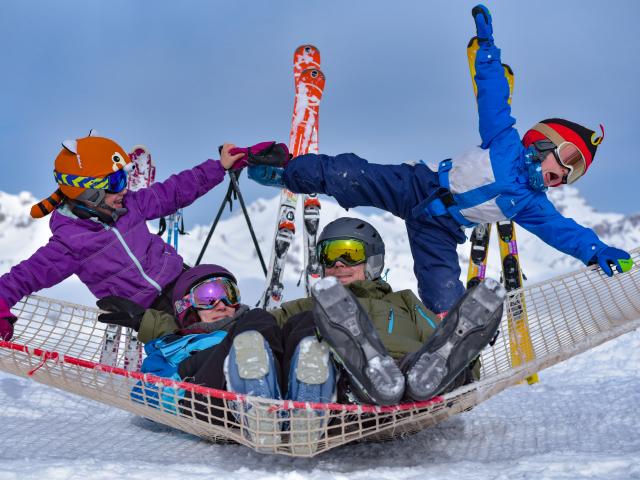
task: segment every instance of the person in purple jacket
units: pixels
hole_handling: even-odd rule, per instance
[[[52,195],[32,207],[31,214],[34,218],[44,217],[53,211],[50,222],[52,234],[48,243],[0,277],[0,339],[11,339],[16,318],[9,309],[23,297],[41,289],[54,286],[75,273],[97,298],[116,295],[130,299],[145,307],[171,311],[171,288],[184,267],[182,257],[158,236],[148,230],[146,222],[172,213],[189,205],[221,182],[226,172],[243,154],[232,155],[228,151],[235,146],[227,143],[222,147],[220,160],[208,160],[193,168],[174,175],[165,181],[135,192],[127,191],[127,173],[133,166],[126,152],[113,140],[96,136],[93,131],[86,138],[63,141],[63,148],[55,160],[54,178],[60,187]]]

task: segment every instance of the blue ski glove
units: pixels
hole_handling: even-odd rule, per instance
[[[472,9],[472,13],[476,26],[477,35],[479,43],[489,42],[493,42],[492,18],[488,8],[481,4],[479,4]]]
[[[268,165],[251,165],[250,163],[247,169],[249,178],[262,185],[282,188],[284,187],[283,178],[284,168]]]
[[[611,266],[615,266],[616,270],[620,273],[630,270],[633,265],[633,261],[631,259],[630,254],[623,250],[612,247],[606,247],[603,251],[598,254],[591,260],[590,264],[598,263],[601,268],[609,277],[613,276],[613,271]]]

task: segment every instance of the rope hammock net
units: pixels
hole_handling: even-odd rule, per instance
[[[252,397],[126,370],[125,353],[126,332],[122,332],[115,345],[117,356],[113,366],[100,363],[107,327],[96,320],[100,310],[37,296],[26,297],[12,309],[19,319],[12,342],[0,341],[0,370],[37,381],[115,407],[214,442],[237,442],[260,452],[296,456],[312,456],[356,440],[383,440],[414,433],[479,404],[507,388],[522,382],[539,371],[640,327],[640,248],[631,252],[635,267],[629,272],[608,278],[594,266],[508,293],[498,340],[482,352],[482,380],[426,402],[402,404],[388,407],[336,404],[312,404]]]

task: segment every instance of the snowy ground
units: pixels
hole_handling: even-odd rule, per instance
[[[257,454],[242,446],[206,444],[198,439],[103,405],[24,379],[0,373],[0,480],[9,479],[171,479],[221,478],[225,480],[264,479],[327,479],[346,480],[455,478],[460,479],[640,479],[640,332],[634,332],[541,373],[541,384],[511,388],[474,409],[412,437],[387,443],[348,445],[307,460]],[[5,271],[45,242],[48,234],[46,224],[25,220],[32,197],[0,194],[5,220],[17,228],[0,228],[0,271]],[[251,304],[261,290],[262,281],[256,273],[257,260],[250,262],[236,251],[247,232],[242,218],[236,215],[224,221],[204,260],[225,262],[241,279],[243,294]],[[556,205],[581,222],[590,223],[611,243],[629,249],[640,243],[640,231],[635,216],[622,222],[616,213],[602,220],[573,191],[567,188],[565,196],[556,198]],[[391,215],[374,216],[362,215],[377,226],[387,242],[387,263],[391,270],[390,280],[396,288],[416,288],[403,225]],[[532,282],[575,268],[575,262],[545,246],[520,229],[523,263]],[[91,305],[94,300],[76,278],[39,294]],[[255,201],[250,207],[259,234],[271,235],[277,199]],[[181,251],[192,261],[198,253],[208,228],[196,227],[182,241]],[[345,214],[331,201],[323,203],[324,222]],[[287,278],[289,295],[299,296],[294,286],[300,276],[292,264]],[[301,257],[300,245],[294,246],[291,262]],[[492,276],[497,276],[496,261],[492,261]]]
[[[461,479],[560,479],[593,478],[610,480],[640,478],[640,332],[635,331],[543,372],[539,385],[515,387],[500,394],[478,407],[407,439],[377,444],[354,444],[324,453],[313,459],[293,459],[281,456],[264,456],[237,445],[212,445],[131,415],[22,378],[0,373],[0,422],[3,432],[0,436],[0,479],[146,479],[160,477],[167,480],[212,478],[237,479],[330,479],[343,480],[456,478]]]

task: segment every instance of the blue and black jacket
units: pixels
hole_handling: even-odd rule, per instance
[[[185,335],[169,334],[145,344],[146,357],[141,368],[141,373],[148,373],[180,382],[184,380],[178,375],[178,365],[196,352],[218,345],[226,337],[227,331],[219,330],[209,333],[201,333]],[[139,382],[131,391],[131,397],[134,401],[158,408],[162,401],[162,409],[170,411],[176,411],[176,401],[184,396],[184,390],[164,386],[160,396],[158,386],[152,383]]]

